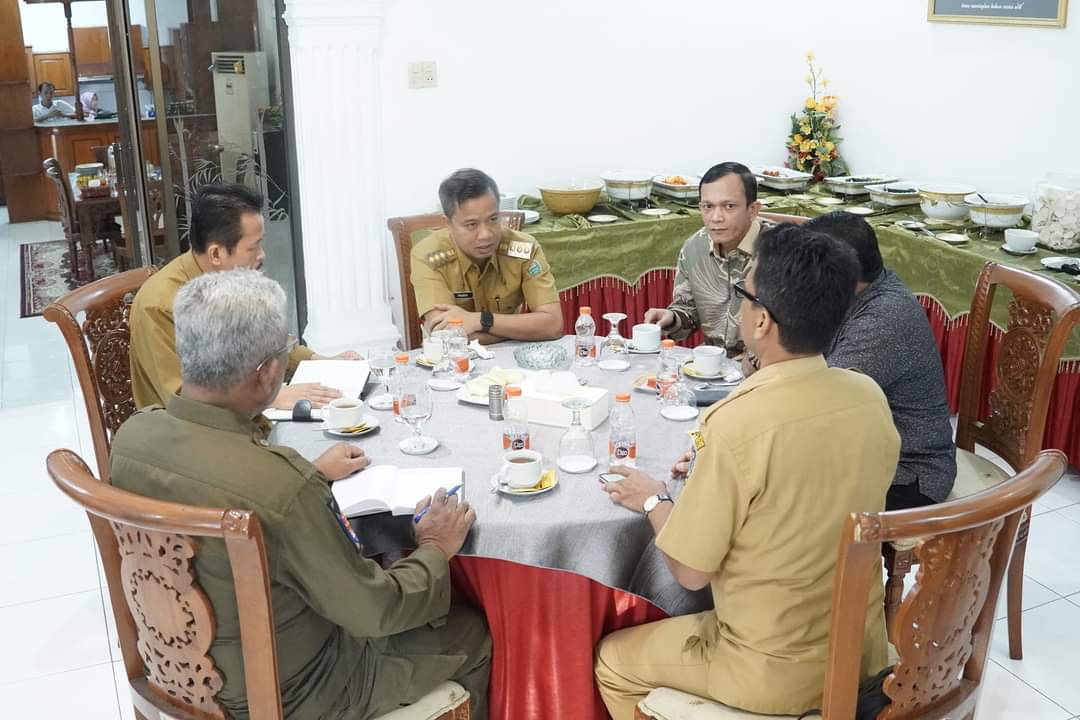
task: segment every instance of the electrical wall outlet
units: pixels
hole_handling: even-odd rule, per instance
[[[408,63],[408,85],[409,89],[418,89],[433,88],[437,87],[437,69],[435,61],[420,61]]]

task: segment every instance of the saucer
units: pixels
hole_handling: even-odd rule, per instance
[[[667,215],[671,213],[671,211],[665,208],[646,208],[641,211],[641,214],[652,217],[662,217]]]
[[[697,418],[699,414],[698,408],[687,406],[668,406],[662,408],[660,413],[663,418],[675,421],[688,421]]]
[[[824,206],[833,206],[840,205],[844,204],[844,201],[838,198],[826,197],[817,199],[817,203]]]
[[[344,438],[353,438],[366,435],[374,431],[380,427],[380,423],[374,415],[368,414],[364,414],[361,422],[361,426],[367,426],[363,430],[356,432],[346,432],[341,428],[324,428],[324,432],[335,437]]]
[[[965,243],[969,241],[967,235],[960,233],[938,233],[936,238],[951,245],[956,245]]]
[[[896,222],[896,225],[907,230],[916,231],[924,229],[926,227],[924,223],[912,220],[904,220]]]
[[[635,347],[632,340],[628,342],[628,348],[630,353],[637,354],[654,354],[659,353],[660,349],[659,344],[651,349],[640,349]]]
[[[594,215],[591,215],[586,218],[589,222],[596,224],[608,224],[616,222],[619,218],[617,216],[605,214],[598,214]]]
[[[547,469],[542,472],[540,483],[536,486],[529,488],[512,488],[508,485],[500,484],[496,488],[498,492],[506,495],[522,497],[527,497],[541,495],[549,492],[557,487],[559,483],[557,473],[552,469]]]
[[[722,369],[716,373],[710,374],[703,373],[697,369],[693,361],[691,361],[683,366],[682,370],[685,375],[694,379],[711,380],[715,380],[724,377],[725,373],[723,369]]]
[[[875,212],[873,209],[863,206],[857,206],[853,207],[847,208],[844,211],[858,216],[865,216],[873,214]]]
[[[1034,254],[1038,252],[1038,248],[1034,247],[1027,251],[1019,251],[1009,248],[1006,244],[1002,244],[1001,247],[1002,250],[1009,254],[1019,256],[1024,256]]]
[[[620,372],[629,369],[630,363],[624,360],[611,359],[598,362],[597,367],[602,370],[616,372]]]
[[[372,410],[383,411],[388,411],[393,409],[393,397],[388,393],[384,393],[384,394],[372,397],[368,402],[369,406]]]
[[[814,199],[814,196],[806,193],[797,193],[786,196],[791,199],[802,200],[810,200]]]
[[[737,365],[728,367],[715,374],[707,375],[699,372],[692,361],[683,366],[683,373],[689,378],[703,380],[714,380],[734,384],[742,381],[743,376]]]
[[[429,388],[435,391],[452,391],[457,390],[462,387],[462,383],[453,379],[445,378],[432,378],[428,380],[427,384]]]
[[[426,436],[419,437],[420,443],[419,447],[412,447],[413,439],[412,434],[399,443],[398,447],[404,454],[411,455],[425,455],[434,451],[439,445],[439,441],[434,438]]]

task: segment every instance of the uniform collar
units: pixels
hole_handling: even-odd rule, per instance
[[[173,394],[169,399],[167,405],[167,413],[179,419],[219,430],[247,435],[257,434],[264,435],[264,431],[257,420],[246,418],[231,410],[185,398],[177,394]]]
[[[823,355],[818,355],[780,362],[769,365],[759,370],[744,380],[728,398],[736,397],[764,384],[790,379],[822,370],[828,367]]]
[[[709,244],[709,253],[721,260],[729,259],[738,253],[748,256],[753,256],[754,246],[761,231],[761,221],[755,218],[745,234],[734,252],[725,257],[720,256],[716,251],[716,247],[709,238],[707,229],[704,231],[706,239]]]
[[[509,242],[513,237],[511,231],[507,228],[503,227],[501,236],[494,253],[482,270],[475,261],[462,251],[456,244],[451,237],[450,241],[454,248],[465,264],[465,271],[467,272],[469,266],[476,267],[479,276],[483,276],[487,272],[490,266],[497,275],[500,269],[498,259],[504,243]],[[508,232],[512,235],[508,239]]]
[[[179,256],[177,259],[179,266],[189,281],[203,274],[204,273],[195,259],[193,251],[189,251]]]

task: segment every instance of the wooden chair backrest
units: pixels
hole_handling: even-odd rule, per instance
[[[403,340],[406,351],[420,347],[423,341],[423,335],[414,292],[411,283],[411,264],[410,257],[413,245],[412,234],[420,230],[439,230],[447,225],[446,217],[441,212],[421,215],[390,218],[386,224],[392,235],[398,264],[400,293],[402,302],[404,327]],[[505,225],[513,230],[521,230],[524,222],[524,213],[504,211],[499,213]]]
[[[45,174],[52,182],[57,195],[58,208],[63,229],[66,237],[70,240],[79,230],[74,209],[74,197],[69,182],[58,161],[51,156],[43,162],[43,170]]]
[[[906,595],[892,629],[900,659],[882,687],[892,702],[879,716],[879,720],[913,720],[917,718],[970,717],[984,670],[997,598],[1009,561],[1024,510],[1062,478],[1067,464],[1063,453],[1044,450],[1023,471],[995,487],[958,500],[911,510],[877,513],[854,513],[848,518],[842,531],[833,588],[833,607],[823,709],[826,720],[854,718],[864,638],[864,624],[871,583],[879,577],[882,543],[921,538],[925,541],[915,550],[920,562],[915,587]]]
[[[135,409],[131,386],[129,357],[130,341],[129,312],[134,294],[157,269],[150,266],[134,269],[98,280],[68,293],[45,308],[43,312],[45,319],[58,325],[72,357],[87,411],[100,478],[108,480],[109,449],[112,436]],[[78,319],[81,312],[86,314],[81,326]]]
[[[143,716],[157,717],[159,712],[178,720],[224,720],[228,715],[216,698],[224,683],[209,654],[216,630],[213,608],[199,585],[193,562],[204,537],[224,540],[236,590],[247,697],[251,718],[282,720],[283,715],[278,678],[276,645],[265,543],[259,520],[252,511],[199,507],[155,500],[131,493],[95,479],[80,457],[68,449],[50,453],[46,467],[55,484],[87,511],[104,567],[124,663],[136,708]]]
[[[777,224],[784,223],[791,223],[800,225],[808,221],[810,218],[802,216],[767,212],[759,212],[759,217],[773,222]]]
[[[1061,356],[1073,328],[1080,320],[1080,295],[1054,279],[1014,267],[987,262],[980,273],[971,305],[962,373],[956,445],[972,452],[976,443],[988,448],[1005,460],[1014,470],[1023,468],[1042,448],[1049,403]],[[998,351],[995,370],[996,384],[989,392],[990,416],[980,418],[980,399],[987,396],[984,386],[989,379],[984,371],[991,330],[991,310],[998,285],[1008,288],[1012,295],[1005,334]]]

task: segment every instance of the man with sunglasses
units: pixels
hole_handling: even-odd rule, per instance
[[[785,223],[761,235],[749,276],[733,286],[742,298],[739,321],[743,340],[759,361],[761,369],[703,414],[700,430],[692,434],[694,446],[683,491],[673,500],[666,485],[635,469],[611,468],[626,479],[602,486],[614,502],[643,514],[656,534],[656,543],[676,581],[692,591],[710,585],[716,609],[618,631],[600,642],[595,669],[600,692],[614,720],[631,720],[636,704],[657,686],[670,687],[759,714],[796,715],[820,704],[826,664],[837,541],[843,523],[851,512],[883,510],[886,491],[895,472],[900,443],[884,395],[872,379],[856,372],[828,367],[823,356],[852,302],[859,268],[852,250],[828,236]],[[881,578],[868,598],[862,664],[864,678],[887,664]]]
[[[685,339],[699,329],[703,331],[706,343],[726,348],[730,357],[741,353],[743,348],[738,325],[738,299],[731,286],[745,277],[760,231],[771,224],[757,217],[761,206],[757,199],[757,180],[747,167],[737,162],[723,162],[709,169],[699,183],[699,206],[704,227],[685,241],[678,257],[672,303],[666,308],[651,308],[645,313],[644,322],[658,324],[666,335],[678,340]]]

